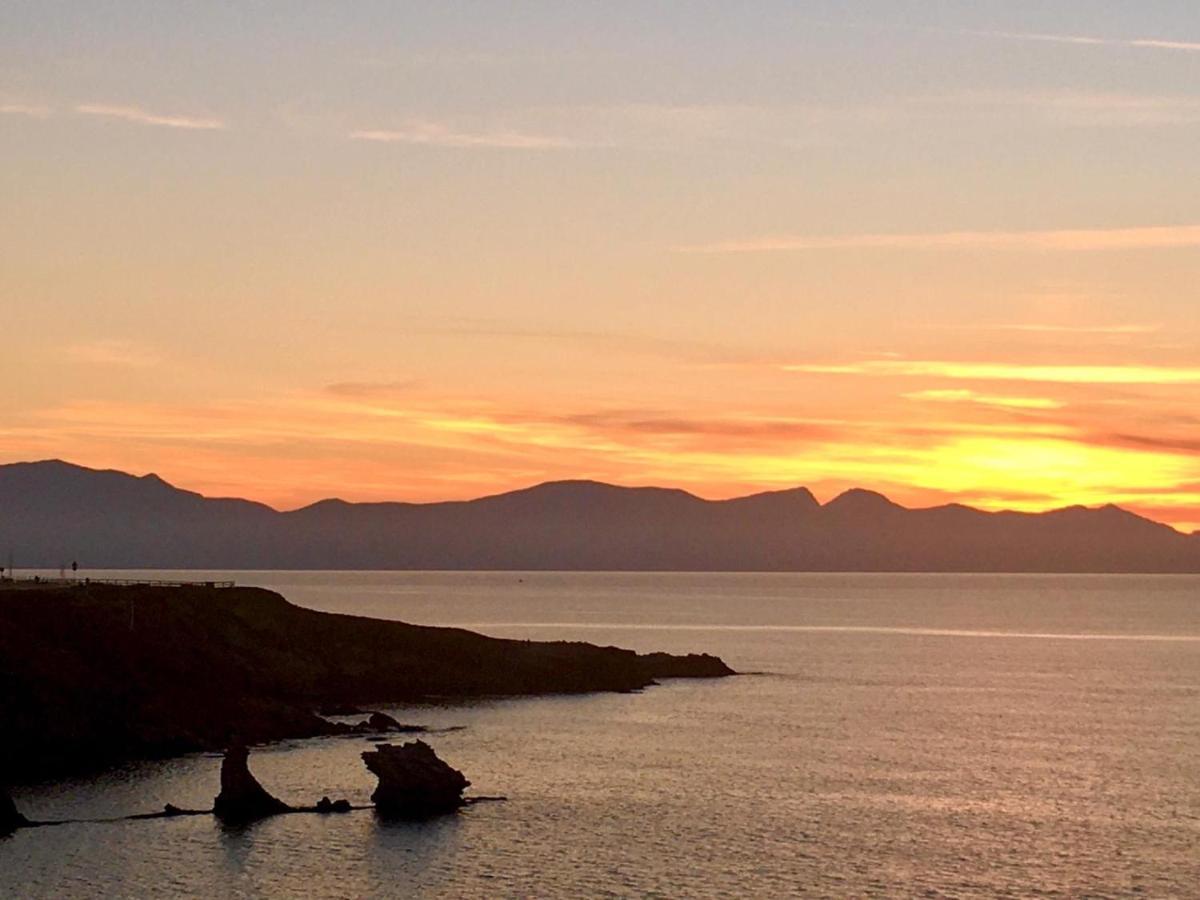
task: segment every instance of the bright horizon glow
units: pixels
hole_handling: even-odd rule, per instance
[[[1200,6],[1080,2],[986,10],[967,4],[912,13],[880,0],[809,6],[765,0],[751,17],[733,6],[646,4],[615,17],[603,4],[533,2],[520,17],[477,4],[337,6],[310,3],[168,6],[150,17],[132,0],[100,7],[18,4],[0,10],[1,271],[0,462],[49,458],[160,476],[184,488],[291,508],[333,495],[352,500],[461,500],[563,478],[682,488],[712,499],[804,485],[825,499],[853,486],[877,490],[910,507],[949,503],[1033,511],[1112,502],[1185,531],[1200,529],[1200,212],[1191,185],[1200,184],[1200,90],[1193,75],[1200,43]]]

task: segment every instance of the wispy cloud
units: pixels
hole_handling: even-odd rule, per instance
[[[0,103],[0,114],[11,115],[18,115],[42,119],[50,117],[53,111],[50,107],[43,105],[13,102]]]
[[[324,390],[333,395],[341,397],[359,399],[388,398],[411,392],[419,383],[414,379],[404,380],[369,382],[339,382],[326,385]]]
[[[983,394],[967,389],[933,389],[906,393],[901,396],[907,399],[947,403],[971,403],[1008,409],[1027,410],[1049,410],[1060,409],[1065,405],[1061,402],[1050,398],[1030,397],[999,396]]]
[[[783,235],[676,247],[677,252],[711,254],[854,249],[1091,251],[1158,249],[1200,246],[1200,224],[1106,229],[1043,230],[1025,231],[962,231],[931,233],[874,233],[834,236],[806,235]]]
[[[965,33],[977,36],[1031,42],[1084,46],[1113,47],[1190,52],[1200,52],[1200,42],[1152,38],[1109,38],[1087,35],[998,31],[969,31]]]
[[[1189,125],[1200,122],[1200,100],[1193,96],[1174,94],[1143,94],[1108,91],[1048,90],[998,91],[994,90],[968,90],[910,101],[910,108],[927,108],[952,107],[956,112],[971,111],[993,116],[1007,113],[1032,114],[1051,124],[1080,127],[1127,127]]]
[[[1138,323],[1103,325],[1073,325],[1038,323],[1008,323],[980,327],[985,329],[1006,331],[1055,334],[1140,335],[1157,333],[1163,329],[1162,323]]]
[[[1200,440],[1185,438],[1159,437],[1155,436],[1120,433],[1111,436],[1114,441],[1123,444],[1167,450],[1191,454],[1200,454]]]
[[[139,107],[101,104],[82,104],[75,107],[76,112],[83,114],[117,119],[134,123],[190,130],[223,130],[228,125],[221,119],[168,114],[153,113]]]
[[[399,129],[355,130],[349,136],[354,140],[373,142],[460,148],[482,148],[524,150],[559,150],[582,146],[575,141],[564,137],[511,130],[483,131],[469,131],[457,130],[444,124],[431,122],[414,122]]]
[[[931,377],[962,380],[991,380],[1075,384],[1121,385],[1181,385],[1200,384],[1200,369],[1196,367],[1063,365],[1025,365],[1019,364],[887,359],[864,361],[846,364],[787,364],[780,367],[786,372],[820,374]]]
[[[161,360],[158,355],[147,349],[123,340],[99,340],[67,346],[66,353],[74,360],[93,365],[111,366],[131,368],[148,368],[158,365]]]

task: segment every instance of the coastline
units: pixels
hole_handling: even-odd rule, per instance
[[[647,654],[578,642],[535,642],[493,638],[456,628],[438,628],[302,609],[265,588],[237,587],[79,584],[70,586],[0,586],[0,723],[9,737],[0,750],[0,773],[13,783],[102,770],[126,761],[224,749],[236,737],[253,744],[351,733],[351,726],[319,715],[317,711],[489,697],[636,691],[653,685],[657,678],[710,678],[735,674],[720,659],[706,655]]]

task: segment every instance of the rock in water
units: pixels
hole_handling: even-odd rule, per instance
[[[235,741],[226,751],[221,768],[221,790],[214,802],[214,814],[224,822],[231,824],[248,822],[289,811],[290,807],[267,792],[248,770],[248,748],[240,741]]]
[[[463,774],[440,759],[428,744],[418,740],[403,745],[379,744],[374,750],[362,752],[362,757],[368,769],[379,778],[379,784],[371,798],[380,814],[406,818],[424,818],[454,811],[464,805],[463,792],[470,784]]]
[[[323,796],[314,808],[317,813],[325,814],[350,812],[352,808],[350,802],[344,799],[340,799],[336,801],[331,801],[327,796]]]
[[[11,798],[6,791],[0,788],[0,836],[9,834],[20,828],[28,826],[30,822],[17,810]]]

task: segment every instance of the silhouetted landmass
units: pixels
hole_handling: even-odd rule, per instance
[[[1073,507],[1045,513],[985,512],[958,505],[908,510],[870,491],[851,490],[822,506],[805,488],[710,502],[679,490],[619,487],[587,481],[558,482],[472,501],[423,504],[324,501],[287,513],[245,500],[211,499],[173,487],[152,474],[142,478],[51,461],[0,466],[0,560],[10,547],[23,567],[55,567],[75,559],[92,568],[535,570],[1115,572],[1200,572],[1200,535],[1186,535],[1111,505],[1095,509]]]
[[[97,768],[122,760],[224,748],[239,739],[251,743],[290,738],[357,733],[359,729],[322,718],[313,711],[329,707],[504,695],[639,690],[659,677],[717,677],[733,673],[716,657],[648,655],[582,643],[501,640],[458,629],[428,627],[306,610],[269,591],[257,589],[93,585],[70,587],[0,587],[0,781]]]

